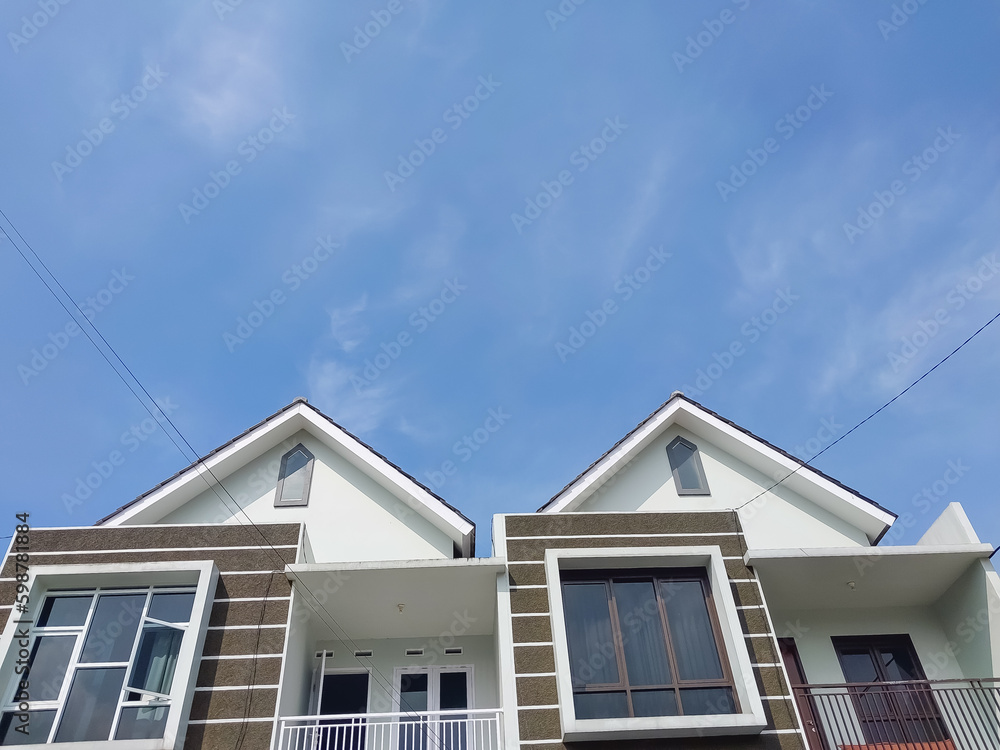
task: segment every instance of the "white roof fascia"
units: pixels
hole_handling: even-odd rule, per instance
[[[144,516],[150,515],[157,504],[165,506],[157,518],[161,518],[214,485],[213,475],[223,481],[229,474],[301,430],[305,430],[343,457],[460,544],[466,554],[473,525],[445,505],[430,493],[348,433],[335,427],[305,403],[297,403],[289,409],[182,474],[106,521],[103,526],[131,525],[129,520],[138,517],[141,524],[150,522]],[[407,497],[418,502],[408,502]]]
[[[785,486],[862,530],[873,539],[895,521],[895,516],[881,509],[766,444],[680,398],[676,398],[570,487],[545,512],[572,511],[616,471],[672,424],[676,424],[706,439],[731,455],[768,476],[788,476],[781,482]]]

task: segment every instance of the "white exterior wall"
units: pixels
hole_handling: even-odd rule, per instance
[[[695,510],[729,510],[740,506],[772,485],[775,480],[739,461],[707,441],[674,425],[668,429],[582,503],[578,510],[616,512],[638,511],[655,512]],[[765,497],[740,510],[748,547],[753,548],[870,546],[863,532],[783,486],[779,486]],[[677,495],[665,447],[679,435],[695,444],[700,452],[711,495]]]
[[[1000,639],[991,639],[993,629],[1000,635],[997,619],[1000,615],[1000,608],[995,601],[991,607],[991,587],[990,573],[995,580],[996,573],[988,561],[981,561],[970,568],[934,606],[934,610],[941,621],[952,647],[952,655],[967,677],[984,677],[999,675],[1000,659],[994,650],[1000,643]]]
[[[845,678],[831,640],[834,636],[909,634],[928,679],[948,679],[983,676],[983,669],[975,669],[972,674],[965,673],[950,651],[948,632],[931,606],[924,607],[791,610],[771,610],[774,626],[779,637],[789,636],[794,637],[807,681],[816,684],[843,683]]]
[[[225,479],[222,483],[255,523],[286,523],[305,522],[308,526],[312,561],[319,563],[328,562],[453,558],[453,542],[448,536],[365,474],[307,433],[303,431],[248,464]],[[300,442],[316,457],[308,506],[275,508],[274,501],[281,456]],[[224,504],[213,490],[208,489],[162,519],[160,523],[247,523],[244,516],[235,517],[230,499]]]
[[[445,655],[426,638],[366,640],[355,640],[349,643],[337,641],[322,641],[317,644],[308,663],[310,673],[319,663],[313,654],[324,649],[335,653],[326,659],[326,668],[365,672],[370,666],[369,691],[369,713],[380,713],[398,711],[393,700],[396,690],[395,671],[398,667],[449,666],[473,666],[473,681],[472,708],[499,708],[498,681],[494,635],[456,637],[449,647],[463,647],[463,653],[459,655]],[[405,649],[425,648],[425,656],[405,657]],[[354,651],[372,649],[373,657],[355,658]],[[306,714],[309,701],[301,705],[301,713]]]

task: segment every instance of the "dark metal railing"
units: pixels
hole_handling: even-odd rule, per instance
[[[1000,678],[985,678],[972,680],[947,680],[865,683],[794,685],[793,692],[810,741],[810,750],[1000,750]]]

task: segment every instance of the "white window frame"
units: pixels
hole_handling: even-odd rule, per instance
[[[28,613],[12,613],[0,639],[0,684],[5,702],[10,698],[7,692],[17,685],[14,670],[24,629],[28,629],[33,643],[35,632],[34,624],[49,591],[59,589],[60,594],[87,591],[108,587],[133,587],[141,590],[153,586],[193,589],[195,594],[190,618],[181,642],[170,695],[170,707],[162,739],[112,740],[58,743],[71,750],[181,750],[194,693],[196,668],[199,664],[218,580],[218,570],[213,561],[197,561],[78,565],[31,565],[27,583],[30,608]],[[61,709],[66,701],[69,680],[65,680],[58,702]],[[42,748],[42,743],[17,746],[27,748]],[[83,636],[79,636],[76,650],[82,647]]]
[[[758,734],[767,726],[767,722],[722,555],[719,547],[686,547],[548,549],[545,553],[545,564],[557,677],[557,688],[563,741],[571,741]],[[740,707],[741,713],[698,716],[675,716],[602,719],[576,719],[560,574],[562,570],[653,569],[700,567],[707,570],[714,606]]]
[[[428,712],[434,714],[442,709],[430,707],[436,703],[439,707],[440,697],[440,682],[436,677],[442,672],[465,672],[467,676],[467,694],[468,710],[474,710],[475,706],[474,693],[475,682],[474,665],[470,664],[462,665],[433,665],[411,666],[398,666],[394,668],[393,691],[393,712],[401,712],[401,698],[402,676],[406,674],[428,674]]]

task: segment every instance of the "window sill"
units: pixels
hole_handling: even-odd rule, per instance
[[[563,732],[563,742],[577,741],[625,739],[646,739],[676,737],[747,735],[758,734],[766,727],[766,720],[751,714],[729,714],[725,715],[652,717],[644,718],[592,719],[581,720],[564,717]]]

